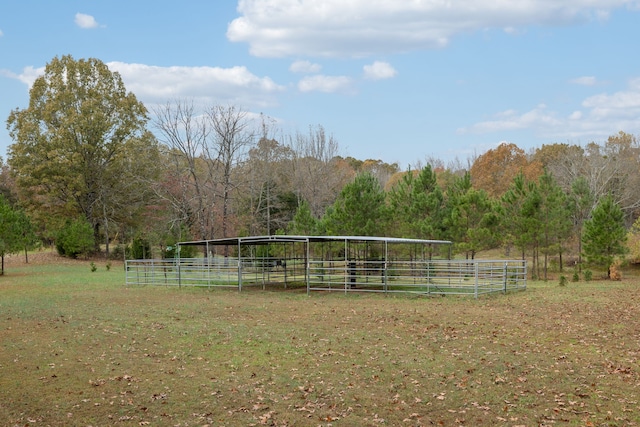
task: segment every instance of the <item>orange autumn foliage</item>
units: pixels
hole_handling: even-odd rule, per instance
[[[524,151],[512,143],[503,143],[494,149],[488,151],[476,159],[471,168],[470,172],[472,180],[472,184],[475,189],[483,189],[491,196],[496,198],[502,196],[508,189],[516,175],[522,172],[527,181],[537,181],[543,170],[540,161],[529,161]]]

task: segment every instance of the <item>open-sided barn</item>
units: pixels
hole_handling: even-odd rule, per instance
[[[181,286],[237,287],[239,291],[249,287],[292,289],[306,289],[307,293],[314,291],[374,292],[406,292],[424,294],[471,294],[475,296],[486,293],[526,289],[526,262],[510,260],[483,260],[451,259],[451,241],[362,236],[305,236],[273,235],[204,240],[177,243],[176,258],[161,260],[131,260],[126,263],[127,285],[142,285],[147,284]],[[197,247],[199,256],[194,258],[179,257],[186,247]]]

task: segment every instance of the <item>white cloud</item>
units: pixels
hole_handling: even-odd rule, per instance
[[[299,73],[317,73],[321,71],[321,65],[307,61],[300,60],[293,62],[289,68],[290,72]]]
[[[521,29],[520,31],[518,28],[510,26],[503,28],[503,31],[507,34],[513,35],[517,35],[521,33]]]
[[[153,104],[164,103],[172,99],[181,98],[193,99],[196,103],[209,104],[216,103],[237,105],[248,108],[255,107],[262,107],[276,104],[276,94],[284,90],[282,86],[278,85],[271,79],[267,77],[258,77],[244,67],[221,68],[217,67],[163,67],[117,62],[109,62],[106,66],[120,74],[127,89],[135,94],[137,98],[146,104]],[[19,80],[31,87],[36,78],[44,74],[45,68],[24,67],[22,73],[17,74],[4,70],[0,70],[0,74]]]
[[[376,61],[370,65],[366,65],[363,67],[364,73],[365,78],[371,80],[378,80],[392,78],[397,75],[397,71],[387,62]]]
[[[576,110],[565,116],[553,111],[548,110],[546,106],[542,104],[525,113],[509,110],[495,114],[490,120],[479,122],[467,127],[458,129],[459,134],[478,134],[497,133],[524,129],[531,130],[539,136],[559,140],[581,138],[593,140],[606,137],[622,130],[629,133],[640,133],[640,77],[630,81],[626,89],[611,94],[605,93],[591,96],[583,100],[581,104],[582,110]]]
[[[302,92],[310,92],[315,91],[328,93],[341,92],[345,92],[349,91],[352,83],[351,79],[345,76],[337,76],[315,75],[313,76],[304,77],[298,84],[298,89]]]
[[[597,82],[596,78],[593,76],[584,76],[576,78],[570,80],[570,83],[587,86],[592,86],[596,84]]]
[[[545,104],[540,104],[535,108],[527,112],[520,114],[514,110],[508,110],[494,114],[494,119],[474,124],[470,128],[459,129],[458,133],[469,133],[478,134],[509,131],[546,126],[556,126],[560,124],[559,120],[555,118],[553,113],[548,112]]]
[[[606,19],[611,10],[638,3],[634,0],[581,0],[547,1],[514,0],[510,1],[480,0],[459,0],[452,2],[448,0],[412,1],[384,0],[240,0],[238,6],[240,16],[230,23],[227,30],[227,36],[230,41],[248,43],[252,54],[261,57],[282,57],[300,55],[320,57],[325,56],[361,57],[373,55],[443,47],[456,35],[480,30],[496,28],[513,34],[530,26],[547,26],[568,25],[587,20],[597,20]]]
[[[45,67],[36,68],[29,66],[23,69],[22,73],[18,74],[12,72],[7,70],[0,70],[0,75],[18,80],[25,84],[30,88],[33,84],[37,77],[44,74]]]
[[[100,26],[93,16],[86,14],[80,13],[76,13],[74,21],[77,26],[83,29],[90,29],[97,28]]]
[[[163,102],[172,98],[188,98],[198,100],[205,103],[225,103],[236,104],[246,107],[261,107],[276,104],[275,94],[285,89],[267,77],[259,77],[253,74],[245,66],[238,66],[229,68],[211,67],[189,67],[179,66],[163,67],[115,62],[109,62],[108,67],[120,73],[128,90],[132,91],[137,97],[145,102]]]
[[[628,118],[635,118],[640,121],[640,77],[630,81],[628,90],[617,92],[613,94],[601,94],[589,97],[583,101],[582,106],[586,108],[590,109],[592,117],[599,120],[606,120],[619,118],[623,117]]]

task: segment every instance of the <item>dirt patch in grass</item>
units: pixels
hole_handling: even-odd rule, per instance
[[[104,268],[108,263],[110,268],[118,268],[122,269],[123,264],[122,260],[110,260],[105,259],[104,255],[97,255],[90,258],[81,257],[76,259],[65,257],[58,254],[55,249],[47,248],[30,252],[26,258],[24,253],[5,255],[5,274],[9,275],[16,274],[29,274],[32,272],[31,267],[54,266],[65,266],[88,267],[93,262],[98,268]]]
[[[37,251],[29,252],[26,258],[24,253],[5,255],[5,268],[17,267],[46,265],[58,264],[71,265],[86,264],[92,261],[89,259],[80,258],[74,259],[60,256],[54,249],[45,249]],[[96,258],[95,261],[103,262],[105,258]]]
[[[209,291],[200,289],[126,288],[122,272],[86,273],[85,265],[55,273],[69,278],[55,283],[23,280],[0,288],[0,418],[8,425],[97,425],[246,426],[250,425],[419,426],[530,426],[563,425],[588,426],[635,426],[640,424],[640,290],[640,281],[573,283],[561,288],[555,283],[532,283],[526,292],[478,299],[451,297],[424,298],[345,294],[266,292]]]

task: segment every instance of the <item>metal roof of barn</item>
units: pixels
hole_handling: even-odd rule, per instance
[[[292,235],[270,235],[266,236],[257,236],[239,237],[204,240],[183,242],[179,242],[178,245],[189,246],[200,246],[204,245],[221,246],[238,245],[244,244],[263,245],[271,243],[304,242],[317,242],[340,241],[363,242],[368,241],[392,243],[421,244],[452,245],[452,241],[440,240],[418,239],[390,237],[360,236],[314,236]]]

